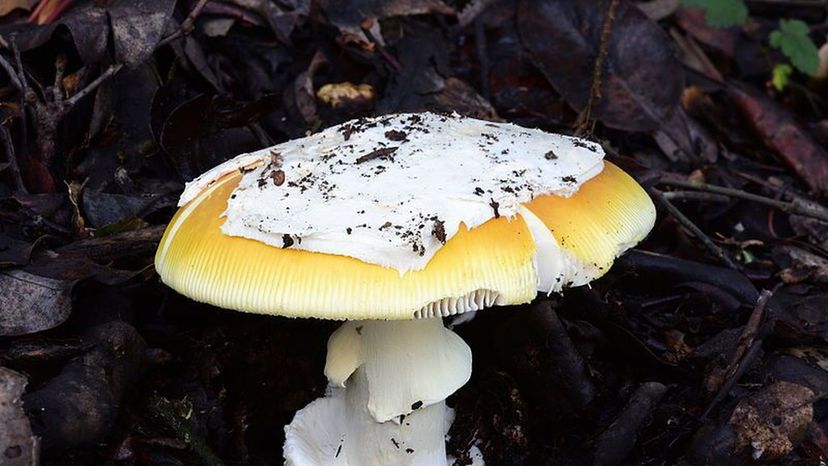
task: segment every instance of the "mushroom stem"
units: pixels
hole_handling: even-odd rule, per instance
[[[354,321],[343,324],[330,338],[325,372],[331,384],[328,397],[316,400],[298,412],[290,425],[286,427],[285,459],[289,465],[333,465],[366,466],[379,465],[410,466],[447,464],[444,438],[453,419],[453,411],[445,406],[445,399],[467,381],[471,372],[471,350],[458,336],[444,327],[440,318],[409,321]]]

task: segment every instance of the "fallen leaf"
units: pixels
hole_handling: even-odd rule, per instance
[[[285,44],[290,44],[290,35],[302,16],[307,16],[310,12],[311,3],[310,0],[285,0],[277,2],[269,0],[230,0],[234,3],[245,9],[249,9],[257,12],[268,24],[278,40]]]
[[[92,3],[86,3],[70,10],[67,14],[62,16],[58,22],[36,27],[29,26],[18,31],[16,41],[21,51],[27,51],[41,46],[47,43],[60,26],[66,27],[69,32],[82,61],[87,64],[99,63],[105,56],[108,42],[109,30],[105,9],[97,7]],[[8,32],[0,29],[4,34]]]
[[[828,300],[828,294],[816,292],[803,294],[801,289],[803,285],[789,285],[775,292],[769,304],[775,309],[773,316],[775,322],[774,331],[775,337],[782,341],[791,342],[797,344],[803,344],[811,342],[817,344],[823,344],[828,341],[828,315],[825,311],[825,304]]]
[[[789,166],[805,181],[809,188],[821,194],[828,193],[828,151],[816,141],[814,137],[797,123],[790,112],[772,100],[742,86],[735,84],[728,87],[728,95],[767,147],[776,151]]]
[[[0,232],[0,267],[7,267],[17,265],[22,265],[27,264],[32,251],[33,243],[12,238]]]
[[[266,96],[255,102],[238,102],[225,97],[205,95],[200,95],[165,109],[154,108],[159,114],[156,118],[159,122],[156,135],[161,146],[170,158],[173,165],[184,180],[190,180],[200,173],[237,154],[251,151],[261,148],[261,144],[254,136],[247,126],[282,98],[275,96]]]
[[[4,16],[8,14],[17,9],[28,11],[30,11],[39,0],[7,0],[0,3],[0,17]]]
[[[395,45],[401,70],[393,76],[385,90],[382,98],[377,104],[378,114],[407,111],[419,111],[428,109],[423,102],[428,95],[440,92],[444,84],[443,76],[449,75],[448,67],[449,57],[447,52],[450,47],[447,38],[439,32],[431,30],[416,30],[400,39]]]
[[[161,203],[164,192],[157,195],[148,194],[142,195],[127,195],[86,190],[82,198],[82,204],[84,215],[91,227],[98,228],[124,221],[130,218],[144,216],[160,207],[169,207],[171,202]]]
[[[443,89],[439,93],[428,96],[424,102],[426,106],[423,110],[429,110],[441,112],[450,112],[455,111],[461,114],[475,118],[489,120],[500,120],[495,110],[487,100],[478,94],[476,90],[462,80],[453,77],[445,78]]]
[[[69,316],[71,309],[71,290],[74,282],[43,277],[20,270],[9,270],[0,272],[0,287],[3,291],[0,295],[0,336],[13,336],[34,333],[52,328],[64,322]]]
[[[648,16],[651,20],[658,21],[664,19],[674,14],[681,4],[681,0],[652,0],[636,3],[635,6]]]
[[[719,28],[723,27],[740,26],[747,20],[748,14],[748,8],[742,0],[683,0],[683,3],[689,6],[700,8],[704,13],[706,23],[711,26]]]
[[[711,79],[718,82],[723,82],[724,78],[712,61],[705,52],[698,44],[695,39],[687,34],[683,34],[676,28],[670,28],[670,35],[674,40],[680,56],[682,63],[689,68],[699,72]]]
[[[786,456],[803,437],[814,415],[812,402],[817,398],[813,391],[801,385],[787,382],[778,382],[765,388],[758,393],[741,401],[737,406],[729,421],[736,433],[738,448],[751,449],[754,460],[777,460]]]
[[[809,217],[797,215],[791,215],[788,220],[796,234],[807,237],[809,242],[821,248],[828,250],[828,222],[823,221]]]
[[[74,242],[56,249],[39,252],[24,269],[27,272],[39,276],[72,283],[86,279],[93,279],[98,282],[109,285],[120,284],[141,274],[148,266],[165,227],[161,225],[134,230],[123,231],[103,237],[96,237]]]
[[[61,26],[68,28],[76,49],[84,63],[93,64],[101,62],[108,52],[107,47],[112,44],[118,62],[133,66],[144,62],[153,52],[171,16],[175,2],[164,0],[115,0],[105,7],[99,6],[97,2],[84,3],[70,10],[60,17],[59,21],[44,26],[22,28],[17,33],[17,43],[22,52],[31,50],[47,43]]]
[[[284,102],[291,114],[295,114],[297,118],[304,122],[307,127],[312,127],[318,124],[319,119],[317,113],[316,100],[313,85],[313,80],[316,74],[321,68],[327,64],[327,60],[325,56],[321,51],[317,51],[311,60],[306,70],[298,74],[290,87],[284,91]]]
[[[655,130],[678,108],[684,83],[684,74],[681,64],[675,56],[666,34],[657,24],[625,0],[620,0],[607,49],[608,53],[603,65],[601,80],[601,97],[591,111],[592,115],[609,127],[629,131],[646,132]],[[522,42],[545,77],[574,109],[581,110],[588,102],[592,87],[594,63],[600,47],[600,37],[610,0],[587,2],[573,0],[546,0],[537,2],[524,0],[519,3],[517,22]]]
[[[783,353],[775,353],[766,360],[765,365],[768,369],[767,378],[768,382],[784,381],[798,384],[807,387],[813,391],[817,397],[822,398],[828,395],[828,362],[823,348],[815,347],[800,347],[785,348]]]
[[[698,159],[712,164],[716,161],[718,154],[718,145],[708,130],[697,122],[681,108],[677,108],[665,121],[663,125],[652,133],[655,141],[667,158],[674,162],[691,163]]]
[[[171,17],[175,3],[167,0],[130,0],[128,1],[116,1],[108,10],[116,59],[120,63],[133,67],[140,65],[152,55]]]
[[[455,10],[439,0],[357,0],[345,2],[340,0],[323,0],[318,2],[319,6],[325,13],[329,21],[343,32],[347,32],[362,37],[363,35],[360,24],[365,18],[375,18],[382,19],[397,16],[422,15],[434,13],[448,15],[455,14]]]
[[[676,16],[677,23],[694,38],[704,44],[723,53],[729,57],[733,57],[736,51],[739,32],[740,28],[736,27],[722,28],[712,27],[705,19],[704,12],[699,9],[693,8],[682,8],[677,11]]]
[[[803,249],[790,245],[782,245],[773,249],[772,256],[777,265],[784,268],[780,273],[780,276],[785,283],[796,283],[810,279],[818,283],[828,283],[828,259],[826,259]]]
[[[234,18],[211,18],[200,24],[201,30],[209,37],[221,37],[226,36],[236,21]]]
[[[0,452],[2,452],[2,464],[6,466],[32,466],[37,465],[40,454],[40,440],[33,435],[29,420],[23,409],[22,396],[27,383],[25,376],[4,367],[0,367]]]
[[[24,396],[25,407],[38,435],[42,437],[44,448],[63,448],[91,443],[100,440],[112,427],[117,417],[124,391],[135,383],[147,362],[145,358],[146,343],[134,327],[124,322],[115,320],[94,327],[87,331],[83,337],[91,346],[90,350],[69,362],[56,377]]]

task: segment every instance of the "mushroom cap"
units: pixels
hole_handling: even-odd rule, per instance
[[[602,161],[600,147],[582,140],[468,118],[427,114],[402,114],[348,123],[256,153],[242,155],[211,170],[189,184],[182,197],[182,205],[165,232],[156,254],[156,270],[166,284],[192,299],[235,310],[276,315],[338,319],[405,319],[455,314],[491,306],[525,303],[536,297],[537,291],[550,292],[587,283],[606,272],[616,257],[645,237],[655,221],[655,208],[643,189],[618,167]],[[344,226],[363,214],[373,228],[356,229]],[[420,181],[414,186],[403,185],[412,174]],[[518,147],[505,154],[501,146]],[[397,146],[388,145],[388,134]],[[505,180],[503,172],[515,175]]]

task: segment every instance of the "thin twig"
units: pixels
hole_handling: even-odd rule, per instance
[[[33,91],[29,90],[27,81],[23,67],[21,55],[16,39],[16,35],[12,35],[10,39],[10,44],[18,71],[18,79],[22,88],[20,92],[20,105],[23,112],[23,118],[21,118],[19,141],[28,141],[29,132],[28,123],[30,114],[34,115],[33,109],[27,105],[34,104],[37,98]]]
[[[396,73],[400,73],[402,70],[402,66],[396,58],[390,53],[387,50],[377,39],[370,30],[370,27],[365,20],[361,25],[361,29],[368,40],[374,44],[375,49],[380,55],[393,69]]]
[[[493,0],[475,0],[471,2],[462,10],[457,14],[458,28],[463,29],[476,20],[481,13],[490,5],[495,1]]]
[[[828,222],[828,210],[816,204],[801,200],[796,198],[790,202],[781,201],[763,196],[746,192],[742,190],[703,183],[670,178],[663,178],[659,181],[662,184],[692,189],[714,193],[759,203],[777,208],[788,213],[806,216]]]
[[[663,207],[681,224],[686,228],[716,257],[729,267],[735,270],[740,270],[738,265],[731,259],[723,249],[716,244],[696,225],[668,200],[665,197],[663,191],[652,188],[649,190],[652,197]]]
[[[22,88],[22,98],[25,102],[29,97],[28,92],[29,94],[28,86],[22,62],[21,54],[16,42],[16,37],[13,36],[11,40],[12,49],[16,64],[18,72],[18,79],[21,84]]]
[[[52,88],[52,97],[55,102],[61,102],[64,97],[62,90],[62,82],[64,75],[66,62],[66,58],[62,53],[56,57],[55,64],[55,76]]]
[[[538,329],[545,338],[551,362],[550,367],[545,368],[552,374],[559,374],[561,386],[566,390],[569,401],[579,409],[586,408],[594,399],[596,395],[596,389],[590,375],[589,369],[583,357],[578,351],[557,314],[548,301],[541,301],[532,308],[529,314],[533,327]]]
[[[193,451],[200,459],[205,466],[218,466],[223,465],[221,459],[216,456],[201,437],[177,414],[172,402],[163,397],[158,395],[153,395],[149,402],[149,410],[153,414],[176,433],[179,438],[192,447]]]
[[[199,0],[195,7],[191,11],[182,23],[180,28],[175,32],[164,38],[159,41],[158,47],[168,44],[168,43],[192,32],[196,19],[209,1],[210,0]]]
[[[713,410],[728,394],[736,383],[753,363],[758,355],[762,345],[761,340],[755,340],[750,346],[745,355],[738,365],[733,375],[726,380],[715,397],[710,403],[701,416],[701,420],[705,420]]]
[[[580,113],[576,122],[576,135],[580,136],[586,134],[589,123],[591,119],[591,110],[596,103],[601,97],[602,75],[603,64],[608,54],[608,47],[613,25],[616,17],[616,12],[619,4],[619,0],[610,0],[606,16],[602,27],[600,39],[599,50],[594,63],[592,85],[589,98],[587,103]]]
[[[0,66],[5,70],[9,77],[12,86],[20,92],[23,93],[24,89],[22,84],[18,78],[17,74],[13,66],[0,54]]]
[[[723,373],[722,381],[719,385],[717,393],[701,417],[706,418],[715,406],[725,397],[751,364],[755,358],[762,343],[762,339],[757,337],[760,331],[760,327],[765,319],[765,311],[772,294],[770,290],[763,290],[758,298],[749,318],[743,329],[738,342]]]
[[[692,200],[725,203],[730,202],[730,197],[719,194],[695,191],[683,191],[675,191],[663,192],[664,197],[670,201],[677,200]]]
[[[188,15],[182,23],[181,29],[184,33],[189,34],[193,30],[194,24],[197,18],[200,14],[203,9],[210,0],[199,0],[195,7],[193,9]]]
[[[81,100],[98,88],[102,84],[112,77],[124,67],[121,63],[112,65],[103,73],[94,80],[83,89],[65,101],[65,108],[70,109],[76,105]]]

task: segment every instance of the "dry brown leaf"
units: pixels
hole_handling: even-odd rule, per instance
[[[4,16],[8,14],[17,9],[19,9],[27,11],[31,11],[33,7],[37,4],[38,0],[6,0],[0,3],[0,16]]]

